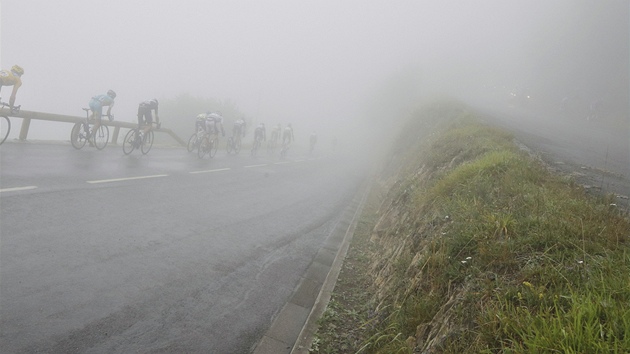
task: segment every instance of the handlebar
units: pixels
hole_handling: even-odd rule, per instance
[[[86,116],[88,119],[91,118],[90,115],[91,108],[81,108],[86,112]],[[114,115],[112,114],[109,115],[105,114],[101,114],[101,117],[108,117],[110,121],[113,121],[114,119]]]
[[[161,121],[160,123],[156,122],[151,122],[151,124],[147,124],[145,123],[140,126],[144,126],[143,127],[151,126],[151,128],[156,127],[156,129],[160,129],[161,127]]]

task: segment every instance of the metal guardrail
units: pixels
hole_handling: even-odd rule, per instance
[[[31,121],[32,119],[70,123],[74,124],[77,123],[84,122],[86,117],[71,116],[40,112],[20,110],[19,112],[13,113],[7,108],[2,108],[0,111],[0,115],[10,117],[15,117],[23,119],[19,136],[19,140],[26,140]],[[127,128],[132,129],[137,127],[137,123],[133,123],[118,121],[109,121],[105,118],[103,118],[101,124],[115,128],[110,143],[117,144],[120,128]],[[165,133],[169,135],[182,146],[186,146],[186,142],[176,135],[172,130],[163,128],[158,129],[154,128],[155,132]]]

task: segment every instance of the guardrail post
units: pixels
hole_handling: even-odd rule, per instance
[[[113,135],[110,143],[117,144],[118,137],[120,128],[119,126],[116,126],[114,129]]]
[[[29,118],[23,118],[23,119],[19,136],[19,140],[21,140],[23,141],[27,139],[28,132],[30,125],[31,119]]]

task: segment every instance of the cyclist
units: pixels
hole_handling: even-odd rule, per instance
[[[101,125],[101,119],[103,106],[108,106],[107,115],[110,121],[113,121],[113,117],[111,114],[111,110],[114,105],[114,100],[117,94],[111,89],[107,91],[107,94],[94,96],[89,102],[89,106],[92,111],[92,114],[90,118],[95,118],[96,120],[93,130],[95,133]],[[87,124],[84,128],[87,129]],[[90,133],[87,130],[86,133]]]
[[[260,123],[256,128],[254,134],[254,140],[265,141],[266,141],[266,129],[264,123]]]
[[[213,134],[218,135],[219,127],[223,137],[225,136],[223,125],[223,118],[219,112],[207,112],[205,115],[205,121],[204,128],[207,134]]]
[[[203,130],[205,133],[205,127],[206,115],[205,113],[201,113],[196,116],[195,127],[195,131],[198,132],[200,131],[198,130]]]
[[[283,132],[283,138],[282,136],[283,145],[292,143],[294,140],[294,135],[291,123],[289,123],[285,128]]]
[[[278,123],[273,129],[271,133],[271,141],[276,142],[279,138],[281,134],[282,130],[280,123]]]
[[[14,86],[10,97],[9,104],[10,108],[13,113],[14,109],[14,105],[18,89],[21,87],[22,83],[21,77],[24,73],[24,71],[19,65],[15,65],[9,70],[0,70],[0,90],[2,86]]]
[[[137,116],[138,120],[138,133],[144,125],[143,133],[146,134],[151,128],[153,122],[152,111],[155,111],[155,116],[158,129],[160,128],[160,122],[158,112],[158,104],[159,104],[157,99],[152,99],[150,100],[144,101],[139,104]]]
[[[233,129],[233,135],[235,138],[239,136],[245,137],[246,124],[245,120],[243,118],[239,118],[234,122]]]

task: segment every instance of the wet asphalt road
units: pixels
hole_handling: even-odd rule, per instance
[[[546,112],[533,110],[524,110],[494,105],[492,109],[479,109],[486,114],[484,119],[513,133],[518,140],[552,166],[553,170],[564,175],[569,175],[580,183],[599,192],[615,194],[618,199],[617,204],[630,208],[630,182],[630,122],[621,116],[616,123],[602,119],[588,121],[581,116],[563,115],[557,112]]]
[[[87,147],[77,151],[68,144],[8,143],[1,145],[0,204],[0,347],[3,353],[35,352],[50,353],[145,353],[153,352],[202,353],[247,353],[260,339],[293,290],[367,173],[366,165],[355,159],[323,155],[308,157],[295,148],[286,160],[264,154],[253,160],[244,150],[239,156],[228,156],[221,150],[214,159],[202,160],[180,148],[154,148],[146,157],[135,151],[129,156],[123,155],[121,146],[108,146],[103,152]]]

